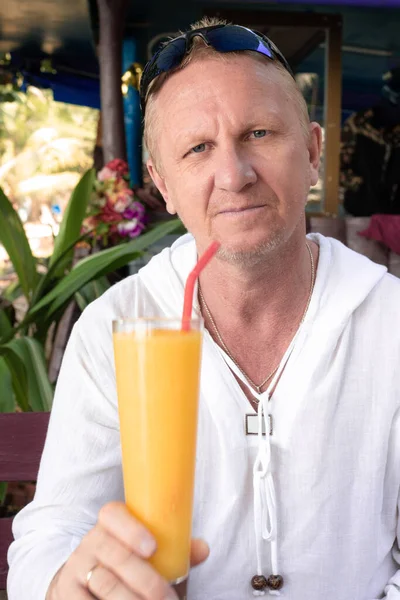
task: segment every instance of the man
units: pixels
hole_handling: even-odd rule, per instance
[[[215,239],[222,244],[218,256],[200,276],[198,311],[202,312],[208,332],[204,340],[193,534],[206,540],[210,549],[201,541],[193,542],[193,564],[203,563],[191,572],[188,600],[242,600],[269,592],[293,600],[400,600],[398,513],[400,438],[399,318],[400,282],[380,267],[335,241],[316,235],[305,237],[304,209],[309,187],[317,182],[321,137],[319,125],[308,122],[305,106],[284,58],[268,40],[238,26],[201,22],[190,32],[169,43],[149,64],[141,81],[150,172],[171,213],[177,212],[191,233],[157,257],[137,275],[119,283],[86,310],[74,330],[63,363],[34,502],[17,517],[14,528],[16,540],[10,548],[9,600],[152,599],[174,598],[173,592],[145,561],[155,549],[154,539],[114,500],[123,500],[117,407],[110,320],[123,316],[180,315],[185,281],[199,254]],[[263,475],[253,468],[259,440],[245,432],[263,394],[268,394],[272,435],[264,436],[271,455],[262,457]]]

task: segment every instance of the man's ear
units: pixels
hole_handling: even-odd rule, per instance
[[[156,168],[152,159],[148,159],[146,164],[149,173],[155,185],[158,189],[162,195],[166,204],[167,211],[171,214],[176,214],[176,210],[174,205],[169,196],[168,190],[164,179]]]
[[[322,131],[320,126],[317,122],[313,122],[309,124],[310,130],[310,135],[308,147],[309,153],[310,172],[311,178],[311,185],[316,185],[318,181],[319,177],[319,172],[320,158],[322,146]]]

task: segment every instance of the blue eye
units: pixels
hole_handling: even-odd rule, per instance
[[[263,130],[257,130],[253,131],[253,133],[254,137],[258,139],[261,138],[265,137],[267,135],[267,131],[262,129]]]
[[[194,147],[193,147],[191,151],[194,153],[199,153],[204,152],[205,148],[206,150],[206,145],[203,143],[198,145]]]

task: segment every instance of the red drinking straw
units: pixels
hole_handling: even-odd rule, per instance
[[[220,242],[214,241],[211,244],[198,260],[197,264],[188,276],[185,288],[182,322],[182,331],[190,331],[190,321],[192,312],[194,289],[195,283],[201,272],[206,266],[216,253],[220,246]]]

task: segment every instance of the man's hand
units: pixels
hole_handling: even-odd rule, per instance
[[[102,600],[175,600],[177,596],[166,580],[162,578],[147,560],[155,552],[156,543],[153,537],[137,520],[132,517],[123,503],[114,502],[106,505],[101,509],[96,526],[83,538],[82,542],[54,578],[47,593],[46,600],[88,600],[93,597]],[[209,550],[207,544],[201,540],[193,540],[191,551],[191,566],[196,566],[208,558]],[[86,580],[89,570],[94,570],[88,586]]]

